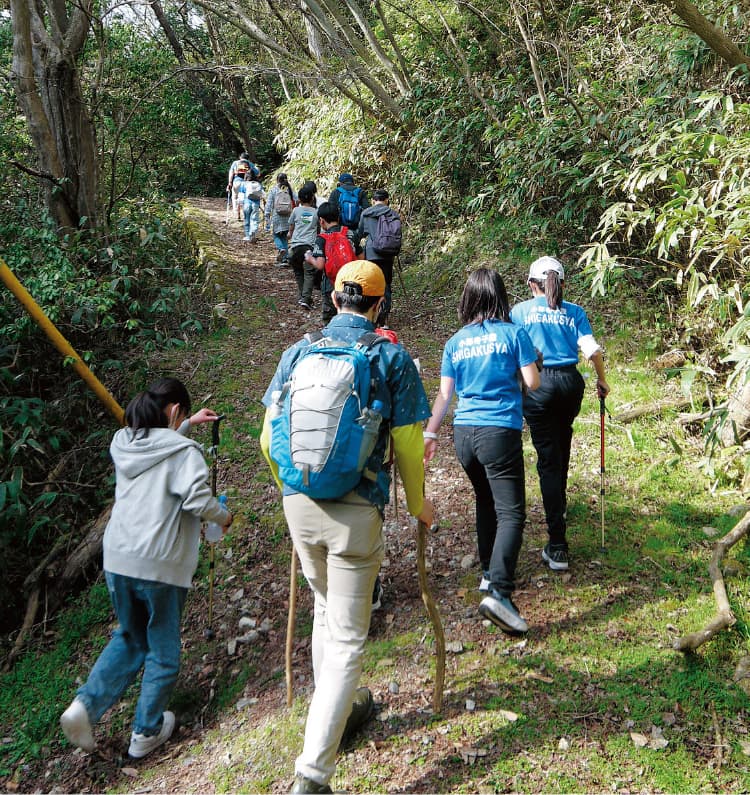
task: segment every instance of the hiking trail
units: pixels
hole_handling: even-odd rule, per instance
[[[242,223],[228,217],[222,200],[193,198],[186,203],[207,219],[215,236],[211,256],[218,261],[226,329],[220,334],[191,342],[175,373],[190,385],[195,405],[220,406],[225,415],[219,452],[218,493],[228,492],[230,509],[237,512],[230,539],[217,547],[213,624],[216,640],[204,641],[208,598],[206,548],[187,603],[183,634],[183,665],[172,706],[180,725],[170,742],[140,763],[125,756],[133,693],[105,717],[98,731],[99,750],[89,756],[58,746],[46,764],[56,770],[57,791],[78,792],[114,790],[134,792],[290,791],[313,678],[309,644],[312,610],[311,594],[300,574],[293,664],[295,704],[291,711],[285,706],[284,653],[288,606],[290,542],[281,511],[279,494],[262,459],[257,438],[264,411],[260,401],[283,349],[320,325],[320,294],[311,313],[299,307],[292,268],[276,266],[272,236],[261,230],[257,244],[243,243]],[[440,433],[439,450],[426,475],[426,493],[434,499],[440,528],[428,537],[426,556],[431,588],[441,612],[448,648],[443,713],[436,719],[430,713],[435,656],[430,621],[421,600],[416,563],[416,525],[411,523],[400,491],[397,516],[392,502],[386,509],[386,556],[381,573],[385,592],[383,607],[373,615],[369,638],[380,643],[376,651],[366,652],[362,683],[372,688],[377,715],[341,756],[332,787],[354,792],[350,778],[373,770],[371,787],[380,791],[441,792],[475,781],[471,765],[488,753],[533,752],[521,736],[503,750],[461,738],[461,720],[474,718],[475,705],[508,703],[507,720],[515,720],[512,705],[531,697],[537,710],[553,709],[543,693],[524,694],[521,682],[491,681],[481,675],[484,656],[508,655],[517,660],[538,652],[559,623],[580,620],[564,589],[584,577],[589,584],[604,581],[601,563],[576,559],[576,530],[572,531],[573,566],[562,576],[551,574],[539,557],[546,538],[531,441],[524,435],[528,520],[519,561],[515,601],[531,627],[527,639],[508,638],[482,620],[477,611],[481,573],[477,558],[472,488],[456,460],[447,418]],[[434,400],[443,343],[457,327],[455,307],[437,304],[433,308],[413,304],[394,278],[394,305],[390,324],[412,356],[420,358],[429,401]],[[598,474],[591,477],[591,492],[583,496],[571,487],[571,501],[588,502],[599,486]],[[580,437],[575,435],[570,472],[582,469]],[[210,430],[192,434],[208,448]],[[237,750],[243,736],[254,738],[240,755]],[[107,723],[122,727],[109,739]],[[94,654],[88,645],[80,654]]]

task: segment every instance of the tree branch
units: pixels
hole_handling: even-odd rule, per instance
[[[750,511],[748,511],[740,521],[716,544],[713,556],[709,566],[709,572],[712,580],[714,594],[718,609],[716,615],[703,629],[677,639],[673,642],[673,649],[684,652],[694,652],[702,645],[724,629],[737,622],[729,604],[725,585],[721,570],[721,562],[731,547],[748,534],[750,527]]]
[[[708,20],[690,0],[663,0],[666,6],[676,13],[696,35],[700,38],[721,58],[732,67],[743,65],[750,66],[750,59],[728,36],[723,30]]]

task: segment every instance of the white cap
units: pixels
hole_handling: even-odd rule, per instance
[[[557,273],[562,282],[564,279],[564,269],[562,264],[556,258],[549,256],[544,256],[531,263],[529,274],[527,281],[545,281],[548,272],[553,271]]]

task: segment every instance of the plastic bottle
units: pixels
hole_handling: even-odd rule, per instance
[[[363,428],[363,432],[358,463],[360,469],[364,467],[376,444],[378,433],[382,420],[383,403],[375,399],[370,407],[365,407],[357,421],[359,425]]]
[[[273,419],[277,417],[281,414],[283,408],[282,395],[282,390],[274,390],[271,394],[271,404],[268,409],[269,419]]]
[[[210,543],[215,543],[222,540],[223,536],[223,526],[215,522],[208,522],[205,527],[205,531],[204,532],[206,540]],[[225,509],[227,504],[227,498],[225,494],[218,497],[219,502]]]

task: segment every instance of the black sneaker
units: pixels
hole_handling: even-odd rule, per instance
[[[382,600],[384,593],[381,581],[379,575],[377,575],[375,583],[372,598],[372,611],[375,611],[381,608],[382,604]]]
[[[488,594],[481,602],[479,606],[479,613],[508,634],[515,635],[525,634],[528,630],[527,624],[510,598],[499,594],[494,588],[490,587]]]
[[[309,311],[313,308],[312,307],[308,302],[303,299],[299,299],[298,301],[298,305],[304,309],[308,311]]]
[[[345,725],[340,745],[344,746],[371,717],[374,711],[374,701],[370,690],[366,687],[361,687],[356,690],[352,706],[352,710]]]
[[[300,774],[297,774],[293,785],[290,791],[292,793],[332,793],[331,787],[327,784],[321,784]]]
[[[548,563],[550,569],[554,571],[563,571],[568,570],[569,566],[567,549],[563,547],[552,547],[549,543],[542,549],[542,557],[544,561]]]

